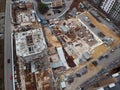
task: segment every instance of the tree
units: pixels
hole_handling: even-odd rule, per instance
[[[42,3],[39,3],[38,5],[38,9],[41,14],[45,14],[49,9],[47,5]]]

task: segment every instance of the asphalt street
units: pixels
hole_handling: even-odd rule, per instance
[[[11,39],[12,41],[11,37],[12,29],[11,25],[12,27],[10,17],[10,3],[11,1],[10,0],[6,0],[6,4],[5,19],[5,34],[4,49],[4,80],[5,90],[14,90],[13,87],[13,82],[12,75],[13,77],[12,72],[12,65],[13,67],[12,59],[13,61],[12,56],[12,44]],[[10,63],[8,63],[8,61],[6,60],[10,59]]]

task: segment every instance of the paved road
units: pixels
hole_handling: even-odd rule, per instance
[[[10,80],[10,78],[12,74],[12,60],[11,62],[12,58],[12,50],[11,45],[12,47],[11,42],[12,39],[11,38],[12,29],[11,28],[13,27],[11,27],[10,12],[10,0],[6,0],[6,4],[5,19],[5,34],[4,49],[4,80],[5,90],[14,90],[13,87],[13,80]],[[10,63],[7,62],[8,59],[10,59]]]

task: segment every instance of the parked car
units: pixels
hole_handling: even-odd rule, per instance
[[[8,59],[7,62],[10,63],[10,59]]]
[[[10,74],[10,80],[14,79],[13,78],[12,74],[11,76]]]

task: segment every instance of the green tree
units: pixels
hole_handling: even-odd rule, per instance
[[[38,9],[41,14],[45,14],[49,9],[47,5],[42,3],[39,3],[38,5]]]

